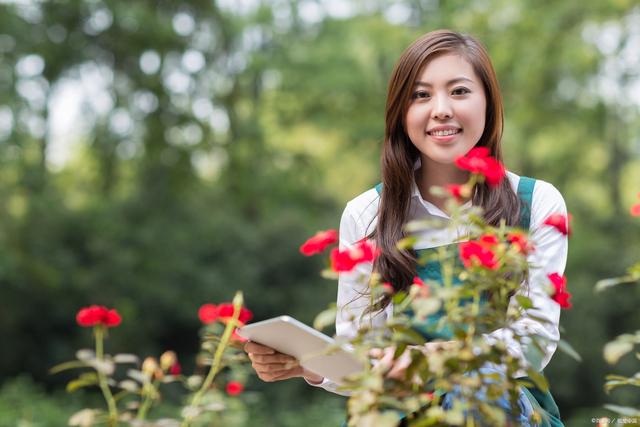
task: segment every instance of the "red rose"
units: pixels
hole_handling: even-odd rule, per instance
[[[468,241],[460,244],[460,256],[464,266],[468,268],[474,265],[479,265],[488,269],[495,270],[499,268],[495,253],[484,244],[477,241]]]
[[[640,203],[638,203],[636,204],[631,206],[630,211],[631,215],[636,217],[640,216]],[[638,193],[637,197],[640,199],[640,193]]]
[[[206,325],[212,323],[218,319],[218,311],[217,306],[213,304],[208,303],[203,305],[202,305],[198,311],[198,316],[201,322]]]
[[[557,213],[549,216],[544,220],[543,224],[551,226],[555,228],[564,235],[570,235],[571,231],[570,226],[571,215],[566,216],[562,214]]]
[[[175,376],[176,376],[180,375],[181,371],[181,366],[179,362],[177,361],[173,363],[169,369],[169,374]]]
[[[338,239],[338,234],[336,230],[330,229],[332,230],[321,231],[317,233],[306,241],[300,248],[300,252],[306,256],[310,256],[319,253],[323,251],[330,245],[337,243]]]
[[[217,312],[219,320],[225,323],[233,317],[234,311],[234,307],[232,303],[223,303],[218,306]],[[241,324],[245,324],[254,317],[253,316],[252,312],[244,307],[240,307],[240,311],[238,321]]]
[[[454,197],[460,202],[463,198],[463,187],[462,185],[454,184],[448,184],[444,187],[448,193]]]
[[[534,250],[533,246],[529,242],[527,237],[524,233],[518,232],[511,232],[507,234],[507,238],[511,244],[517,248],[518,252],[524,255],[527,255]]]
[[[376,247],[375,243],[371,240],[362,240],[341,252],[338,248],[334,248],[331,252],[330,257],[332,269],[337,272],[349,272],[359,264],[367,262],[372,262],[379,255],[379,251]]]
[[[499,161],[492,157],[490,157],[490,150],[486,147],[474,147],[464,156],[460,156],[455,160],[455,164],[461,169],[470,171],[472,173],[484,176],[487,182],[491,187],[497,187],[507,174],[504,167]]]
[[[107,327],[117,327],[121,322],[121,317],[115,309],[109,309],[103,306],[91,305],[91,306],[80,309],[76,315],[76,320],[79,325],[83,327],[90,327],[99,325],[103,325]]]
[[[553,273],[548,275],[549,280],[550,280],[554,287],[554,292],[552,295],[552,299],[558,303],[562,308],[571,308],[572,306],[569,300],[572,296],[569,292],[566,291],[566,287],[567,281],[565,276],[561,276],[557,273]]]
[[[232,396],[236,396],[242,393],[244,389],[244,388],[243,384],[237,381],[230,381],[226,386],[226,391],[228,395]]]
[[[493,248],[494,247],[500,243],[499,239],[494,235],[490,234],[485,234],[480,237],[479,242],[481,245],[489,249]]]
[[[412,283],[412,285],[415,285],[419,287],[425,287],[427,286],[422,279],[417,276],[414,276]]]

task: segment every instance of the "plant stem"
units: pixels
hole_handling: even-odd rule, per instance
[[[194,395],[189,405],[192,408],[196,408],[205,392],[209,389],[221,367],[222,357],[230,339],[233,331],[237,325],[242,305],[242,293],[238,292],[233,300],[234,310],[232,317],[227,323],[219,344],[214,355],[208,374],[198,391]],[[194,415],[189,415],[184,417],[180,427],[188,427],[193,419]]]
[[[138,411],[138,414],[136,418],[140,420],[144,420],[148,411],[152,405],[153,401],[152,397],[154,396],[160,381],[156,379],[151,385],[151,390],[147,390],[145,393],[145,398],[143,402]],[[145,384],[143,390],[146,389],[149,384]]]
[[[108,407],[109,414],[108,419],[108,423],[109,427],[116,427],[118,424],[118,415],[116,403],[108,385],[106,376],[102,370],[98,368],[96,369],[99,381],[99,386],[102,392]],[[104,361],[104,352],[103,348],[104,332],[104,326],[100,325],[93,328],[96,342],[96,358],[98,362]]]

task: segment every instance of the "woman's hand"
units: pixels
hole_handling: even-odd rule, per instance
[[[279,352],[269,347],[252,342],[248,342],[244,345],[244,349],[252,363],[252,366],[260,379],[266,382],[271,382],[283,380],[296,377],[302,377],[311,383],[316,384],[320,383],[324,378],[315,374],[308,372],[301,366],[296,358]]]
[[[375,363],[376,369],[387,370],[386,377],[388,378],[400,380],[404,378],[406,370],[410,365],[412,360],[410,350],[420,350],[427,358],[429,353],[453,349],[459,344],[455,341],[448,341],[446,342],[429,342],[419,346],[409,346],[398,358],[394,359],[394,354],[396,349],[394,346],[380,349],[371,349],[370,356],[374,359],[378,359]],[[414,382],[418,379],[414,377]]]

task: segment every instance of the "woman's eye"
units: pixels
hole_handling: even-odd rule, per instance
[[[424,99],[429,97],[429,93],[425,91],[417,91],[413,93],[413,98],[416,99]]]
[[[468,88],[461,87],[453,90],[452,93],[454,95],[463,95],[471,92],[470,91]]]

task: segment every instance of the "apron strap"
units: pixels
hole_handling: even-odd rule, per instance
[[[535,179],[523,176],[521,176],[518,183],[517,194],[522,203],[520,213],[519,225],[525,230],[529,230],[530,225],[531,209],[533,196],[533,192],[535,184]]]

